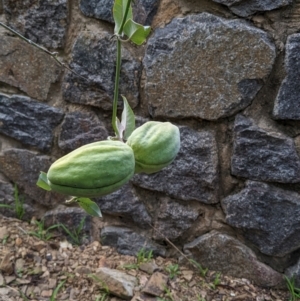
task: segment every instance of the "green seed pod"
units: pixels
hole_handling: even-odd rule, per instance
[[[107,140],[88,144],[81,147],[75,150],[54,162],[47,173],[47,177],[51,190],[61,193],[73,196],[91,197],[102,196],[117,190],[124,184],[130,180],[134,173],[135,164],[133,150],[123,142]]]
[[[180,135],[178,127],[168,122],[159,122],[151,121],[146,123],[134,130],[128,139],[127,143],[133,150],[135,158],[135,173],[139,173],[141,172],[149,174],[157,172],[171,163],[175,158],[180,148]]]

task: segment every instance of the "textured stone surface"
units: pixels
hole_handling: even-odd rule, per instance
[[[283,119],[300,120],[300,85],[298,84],[300,76],[300,34],[295,34],[288,37],[287,43],[286,45],[285,68],[287,75],[283,81],[279,90],[274,106],[273,114],[276,119]]]
[[[30,45],[20,39],[6,36],[0,36],[0,81],[18,88],[27,93],[31,97],[41,100],[46,100],[51,84],[56,81],[61,70],[61,69],[50,56]]]
[[[14,188],[12,184],[0,180],[0,204],[13,205],[14,203]],[[13,209],[9,208],[0,207],[0,213],[4,215],[5,216],[15,216],[15,213]]]
[[[275,256],[284,256],[300,248],[300,194],[278,188],[269,184],[251,181],[247,181],[246,186],[242,191],[234,195],[229,196],[222,201],[222,205],[226,215],[226,222],[232,226],[242,230],[244,237],[255,245],[264,254]]]
[[[96,278],[96,284],[98,278],[100,280],[99,285],[103,289],[103,283],[105,284],[110,294],[117,296],[123,299],[131,299],[134,293],[134,289],[138,282],[137,278],[119,270],[115,270],[104,267],[100,267],[102,268],[97,269],[95,274]]]
[[[251,279],[255,284],[265,287],[271,287],[279,285],[283,281],[281,274],[275,271],[263,263],[259,262],[253,251],[236,239],[226,234],[223,234],[216,231],[212,231],[199,237],[190,243],[184,246],[184,252],[192,255],[192,257],[204,267],[208,268],[210,270],[218,271],[222,273],[236,277]]]
[[[83,219],[84,219],[82,230],[79,237],[83,238],[85,236],[91,241],[92,227],[92,223],[91,216],[86,214],[82,208],[76,207],[68,207],[60,205],[53,210],[47,211],[43,217],[44,222],[46,227],[61,223],[65,225],[71,232],[79,228],[79,226]],[[69,235],[63,231],[65,230],[60,229],[63,233],[65,236]]]
[[[51,193],[47,192],[36,185],[40,171],[44,171],[46,172],[51,164],[51,158],[47,156],[38,154],[27,150],[19,149],[8,149],[0,153],[0,172],[3,172],[12,182],[17,184],[17,186],[23,190],[25,194],[26,194],[38,203],[42,205],[46,208],[48,208],[65,199],[66,198],[55,193]]]
[[[240,20],[226,20],[207,13],[193,15],[183,18],[177,18],[163,28],[157,29],[154,34],[149,40],[144,62],[146,76],[145,87],[145,98],[149,107],[149,111],[152,116],[185,117],[198,117],[209,120],[214,120],[231,115],[248,106],[261,87],[263,80],[271,71],[275,57],[275,47],[269,40],[266,33]]]
[[[61,130],[58,142],[60,148],[66,151],[71,151],[83,145],[90,143],[107,139],[108,133],[103,123],[99,121],[99,120],[95,114],[77,111],[66,114],[66,115],[62,124]]]
[[[184,234],[184,232],[190,228],[198,217],[200,212],[188,204],[184,205],[175,200],[168,198],[164,198],[158,203],[157,214],[158,212],[157,219],[154,224],[155,230],[156,228],[159,232],[155,234],[154,239],[162,239],[166,237],[171,240],[176,239]],[[164,237],[160,237],[159,233],[162,233]]]
[[[7,217],[12,217],[21,219],[26,220],[30,220],[33,216],[40,217],[40,209],[31,198],[26,197],[16,184],[15,187],[9,183],[0,180],[0,204],[5,204],[11,206],[10,208],[5,208],[0,206],[0,213]],[[16,207],[15,197],[18,197],[19,203],[23,203],[22,208],[23,210],[22,217],[20,217],[21,211],[17,212]]]
[[[153,273],[143,289],[142,288],[142,292],[150,295],[159,297],[160,296],[164,293],[165,289],[167,286],[168,280],[168,276],[163,274],[159,272],[155,272],[154,275]]]
[[[68,21],[68,0],[56,0],[58,1],[46,0],[41,1],[33,0],[24,1],[20,0],[3,0],[4,4],[4,9],[10,26],[14,28],[19,32],[32,41],[48,48],[60,48],[64,46]]]
[[[216,141],[213,133],[204,131],[200,132],[195,131],[187,127],[180,127],[181,147],[179,152],[172,164],[157,173],[151,174],[138,174],[133,177],[133,182],[137,185],[150,190],[163,192],[178,199],[187,200],[196,200],[205,203],[214,203],[218,202],[218,159]]]
[[[166,255],[166,251],[164,247],[157,244],[153,242],[149,239],[142,235],[137,233],[130,229],[126,228],[111,226],[106,226],[101,231],[100,237],[102,245],[108,245],[116,248],[119,253],[126,255],[130,255],[135,256],[143,247],[145,251],[153,250],[153,255],[157,255],[164,256]]]
[[[59,109],[38,102],[23,96],[14,95],[10,98],[3,94],[0,94],[0,133],[1,133],[20,141],[25,145],[34,146],[41,150],[50,150],[53,138],[53,130],[61,121],[63,117],[63,111]]]
[[[110,22],[110,23],[114,23],[113,18],[112,11],[114,0],[81,0],[80,4],[80,8],[83,14],[87,16],[92,17]],[[145,25],[151,25],[152,20],[157,10],[158,6],[158,0],[137,0],[132,2],[133,14],[133,18],[135,22]]]
[[[2,204],[7,203],[11,203],[13,200],[14,190],[13,185],[7,182],[1,181],[0,179],[0,203]]]
[[[300,258],[297,263],[294,265],[290,267],[285,271],[285,275],[290,279],[293,277],[295,281],[295,287],[299,287],[300,285]]]
[[[215,2],[223,4],[229,7],[230,10],[234,13],[240,16],[245,17],[246,17],[255,13],[263,12],[264,11],[268,11],[282,7],[293,3],[293,0],[274,0],[270,1],[260,0],[212,0]]]
[[[144,228],[148,228],[152,221],[150,216],[145,206],[139,198],[137,197],[133,188],[130,184],[126,184],[120,189],[108,195],[101,198],[97,198],[96,201],[100,208],[102,212],[107,214],[121,216],[126,219],[130,220],[140,227]]]
[[[295,147],[293,139],[278,133],[268,132],[256,126],[251,119],[246,118],[241,115],[237,115],[234,126],[234,142],[233,153],[231,163],[231,171],[233,175],[250,179],[255,180],[286,183],[295,183],[300,182],[300,159]]]
[[[77,39],[73,48],[73,59],[70,67],[78,74],[88,79],[88,81],[69,72],[65,78],[63,85],[63,97],[69,102],[95,106],[107,110],[112,108],[114,84],[114,80],[116,53],[116,43],[110,39],[111,35],[104,32],[99,33],[95,32],[83,32]],[[125,47],[122,47],[122,61],[120,85],[120,93],[125,96],[133,108],[138,104],[139,91],[138,90],[141,63],[134,59],[130,53]]]

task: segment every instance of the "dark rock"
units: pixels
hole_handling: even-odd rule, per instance
[[[132,221],[137,225],[142,228],[149,228],[149,224],[151,224],[151,218],[147,211],[146,207],[142,202],[136,195],[134,189],[130,184],[126,184],[120,189],[108,195],[101,198],[97,198],[96,201],[100,208],[102,212],[107,214],[121,216]]]
[[[190,243],[184,246],[184,252],[189,255],[204,267],[210,270],[218,271],[227,275],[240,278],[246,278],[252,281],[256,284],[263,287],[275,287],[282,283],[283,279],[281,274],[275,271],[263,263],[259,262],[253,251],[236,239],[226,234],[223,234],[216,231],[212,231],[199,237]]]
[[[221,201],[226,215],[226,222],[232,226],[242,230],[244,237],[256,246],[264,254],[275,256],[284,256],[292,252],[300,247],[300,195],[297,193],[281,189],[265,183],[251,181],[247,181],[246,186],[242,191],[234,195],[229,196]]]
[[[88,238],[89,241],[91,241],[92,229],[92,221],[91,216],[86,214],[84,210],[78,207],[68,207],[61,205],[53,210],[47,211],[43,217],[44,222],[46,227],[49,227],[53,225],[62,224],[72,233],[73,233],[81,227],[81,231],[80,231],[78,239],[81,240],[81,244],[83,242],[83,238]],[[56,229],[60,231],[66,236],[68,236],[68,233],[60,227]],[[67,237],[72,240],[71,236]]]
[[[300,285],[300,258],[297,263],[294,265],[290,267],[285,271],[285,275],[290,279],[292,279],[293,278],[295,282],[294,281],[295,287],[299,287]]]
[[[18,38],[14,38],[7,36],[0,36],[0,81],[1,81],[10,85],[18,88],[25,92],[31,97],[41,100],[46,100],[51,84],[56,81],[62,69],[49,55],[38,49],[30,45]]]
[[[197,209],[193,208],[190,204],[182,204],[175,200],[166,197],[160,200],[157,209],[157,219],[154,224],[155,229],[159,232],[155,232],[154,239],[162,239],[166,237],[171,240],[176,239],[184,234],[186,230],[190,228],[198,217],[199,213]],[[160,235],[162,232],[163,236]]]
[[[283,81],[279,90],[275,103],[273,113],[275,119],[283,119],[300,120],[300,86],[298,83],[300,79],[300,34],[294,34],[288,37],[286,47],[285,68],[287,75]]]
[[[270,1],[260,0],[212,0],[215,2],[223,4],[229,7],[230,10],[237,15],[242,17],[246,17],[256,13],[273,10],[293,3],[293,0],[274,0]]]
[[[268,132],[254,125],[252,120],[240,115],[238,115],[235,120],[234,129],[234,141],[233,154],[231,162],[231,171],[233,175],[256,180],[285,183],[295,183],[300,182],[300,159],[295,147],[293,139],[278,133],[274,133]]]
[[[143,63],[145,68],[145,99],[149,107],[149,111],[152,116],[181,118],[186,117],[196,117],[209,120],[214,120],[232,115],[248,106],[262,86],[263,82],[272,69],[275,57],[275,47],[269,40],[266,33],[240,20],[231,20],[223,19],[207,13],[196,15],[190,15],[184,18],[176,18],[163,28],[156,29],[155,33],[149,40]]]
[[[3,0],[4,4],[4,9],[10,26],[14,28],[30,40],[36,43],[44,46],[48,48],[60,48],[64,46],[68,22],[68,0],[61,0],[57,1],[45,0],[40,1],[34,0],[21,1],[19,0]]]
[[[115,41],[110,39],[111,37],[108,33],[84,32],[77,39],[73,48],[73,60],[70,67],[78,74],[85,78],[76,76],[74,73],[69,72],[64,80],[63,87],[63,98],[69,102],[95,106],[107,110],[112,109],[113,97],[116,54],[116,45]],[[128,50],[122,46],[122,61],[120,85],[120,94],[125,95],[131,106],[136,107],[138,103],[139,93],[138,89],[141,63],[134,59]]]
[[[41,171],[47,171],[51,164],[51,158],[47,156],[38,154],[34,152],[29,151],[20,149],[7,149],[0,154],[0,172],[6,175],[6,177],[16,184],[23,192],[31,198],[37,203],[42,205],[46,208],[52,207],[66,198],[61,195],[54,193],[47,192],[36,185],[40,172]]]
[[[2,204],[10,206],[14,206],[14,188],[12,184],[0,180],[0,213],[1,213],[6,216],[14,217],[15,215],[15,210],[11,208],[9,208],[1,207]]]
[[[218,192],[219,188],[218,175],[218,158],[216,142],[214,135],[210,132],[198,132],[186,127],[180,127],[181,147],[179,152],[173,163],[159,172],[152,174],[138,174],[133,177],[133,183],[141,187],[151,190],[163,192],[175,198],[185,200],[194,200],[209,204],[218,202]]]
[[[22,193],[19,189],[17,185],[14,186],[9,183],[0,180],[0,213],[7,217],[12,217],[25,220],[30,220],[34,216],[39,218],[41,209],[38,205],[30,198]],[[1,203],[9,206],[11,207],[1,207]]]
[[[13,185],[7,182],[1,181],[0,179],[0,204],[11,203],[14,199],[14,190]]]
[[[52,144],[54,128],[60,123],[63,117],[63,111],[59,109],[35,101],[27,97],[15,95],[9,98],[3,94],[0,94],[0,109],[1,113],[0,118],[0,133],[1,133],[18,140],[25,145],[34,146],[41,150],[50,150]]]
[[[62,126],[58,142],[59,147],[63,150],[67,151],[71,151],[77,148],[86,144],[107,139],[108,133],[104,125],[99,120],[95,114],[89,114],[77,111],[66,114]]]
[[[81,0],[80,4],[80,8],[83,14],[89,17],[92,17],[113,23],[114,23],[112,11],[114,0]],[[137,0],[132,2],[133,14],[133,18],[135,22],[145,25],[151,25],[152,20],[157,10],[159,1],[157,0]]]
[[[126,255],[130,255],[135,256],[142,248],[146,251],[153,251],[153,255],[157,255],[164,256],[166,255],[166,251],[164,247],[157,244],[153,242],[149,239],[142,235],[137,233],[130,229],[126,228],[117,227],[111,226],[106,226],[101,231],[100,237],[102,245],[108,245],[116,248],[119,253]]]

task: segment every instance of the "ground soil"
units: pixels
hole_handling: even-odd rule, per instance
[[[51,231],[53,237],[46,241],[33,236],[30,232],[38,232],[37,226],[33,221],[27,222],[16,219],[0,216],[0,301],[48,300],[101,301],[120,301],[121,299],[105,292],[99,283],[95,283],[90,275],[100,267],[104,266],[125,272],[137,278],[139,285],[135,288],[136,292],[140,291],[152,275],[142,271],[137,267],[130,269],[124,267],[136,264],[137,257],[120,255],[112,248],[102,245],[97,241],[91,242],[78,246],[73,245],[61,234]],[[168,266],[178,264],[174,259],[157,257],[151,262],[158,266],[158,270],[169,277],[165,293],[158,297],[149,296],[149,300],[136,298],[135,300],[187,301],[250,300],[262,301],[267,300],[285,301],[289,300],[289,292],[273,289],[264,289],[254,285],[246,279],[239,279],[221,275],[219,283],[214,284],[216,273],[209,270],[205,278],[201,277],[197,269],[179,263],[179,273],[171,280],[167,271]],[[53,298],[55,290],[58,290],[57,297]],[[62,288],[57,289],[63,283]]]

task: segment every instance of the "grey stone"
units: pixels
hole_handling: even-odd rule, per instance
[[[156,273],[152,274],[150,278],[147,282],[145,286],[142,290],[142,292],[147,294],[150,295],[158,297],[162,295],[164,293],[168,283],[168,276],[160,272],[154,272]]]
[[[107,139],[108,133],[103,123],[101,123],[95,114],[76,111],[76,112],[67,113],[62,124],[61,130],[58,142],[59,147],[63,150],[67,151],[71,151],[77,148],[86,144]]]
[[[141,200],[136,196],[134,188],[129,184],[127,184],[115,192],[101,198],[97,198],[96,202],[100,207],[102,212],[107,214],[121,216],[132,221],[137,225],[142,228],[149,228],[149,224],[151,224],[152,220],[145,206]]]
[[[3,0],[5,13],[8,20],[9,25],[25,36],[27,38],[36,43],[44,46],[48,48],[60,48],[64,46],[68,22],[68,0],[60,0],[56,1],[46,0],[41,1],[33,0],[22,1],[18,0]]]
[[[89,242],[91,240],[92,230],[92,223],[91,216],[85,213],[84,209],[77,207],[67,207],[60,204],[58,207],[52,210],[47,211],[43,217],[44,222],[46,227],[49,227],[53,225],[60,224],[64,224],[68,230],[69,229],[71,233],[79,229],[80,224],[82,223],[82,228],[80,232],[79,239],[83,244],[83,238],[88,238]],[[67,236],[69,235],[61,228],[56,229],[60,231]],[[73,240],[69,236],[68,239]]]
[[[13,185],[7,182],[1,181],[0,179],[0,204],[9,203],[13,201],[14,190]]]
[[[190,15],[184,18],[176,18],[163,28],[156,29],[155,33],[149,40],[145,56],[143,61],[145,69],[145,99],[149,107],[149,111],[152,116],[181,118],[182,117],[196,117],[209,120],[214,120],[232,115],[248,106],[262,86],[264,80],[272,69],[275,57],[275,47],[269,40],[266,33],[240,20],[228,20],[206,13],[196,15]]]
[[[62,120],[64,114],[62,110],[45,104],[40,103],[34,100],[24,96],[13,95],[12,97],[8,97],[4,94],[0,94],[0,133],[1,133],[20,141],[24,145],[34,146],[41,150],[50,150],[53,138],[53,130]]]
[[[78,74],[84,78],[78,76],[73,73],[69,72],[64,80],[63,87],[63,96],[65,100],[74,103],[96,106],[106,110],[111,110],[113,101],[114,81],[116,54],[116,45],[115,41],[110,39],[112,36],[104,32],[83,32],[77,39],[73,48],[73,58],[70,67]],[[125,47],[122,47],[122,60],[120,84],[120,93],[126,97],[132,107],[134,107],[138,104],[139,92],[138,90],[141,67],[141,63],[136,60]]]
[[[251,119],[249,119],[241,115],[237,115],[234,126],[234,140],[233,153],[231,161],[231,173],[236,176],[247,178],[254,180],[285,183],[296,183],[300,182],[300,159],[295,147],[293,139],[290,138],[279,133],[268,132],[256,126]]]
[[[227,6],[228,6],[231,11],[239,16],[244,17],[246,17],[256,13],[273,10],[293,3],[293,0],[274,0],[270,1],[260,0],[212,0],[215,2],[223,4]]]
[[[295,287],[299,287],[300,285],[300,258],[297,263],[294,265],[290,267],[285,271],[285,275],[290,279],[294,278]]]
[[[164,257],[166,254],[165,248],[147,238],[143,235],[137,233],[130,229],[126,228],[111,226],[106,226],[101,231],[100,237],[102,245],[108,245],[116,248],[119,253],[126,255],[130,255],[135,256],[142,248],[146,251],[153,251],[153,255],[159,255]]]
[[[150,275],[151,275],[158,270],[159,270],[159,267],[156,265],[155,260],[150,260],[152,261],[143,262],[139,264],[139,270],[140,270]]]
[[[244,237],[251,242],[264,254],[275,256],[284,256],[300,248],[300,194],[290,191],[281,189],[265,183],[251,181],[247,181],[244,189],[240,192],[234,195],[229,196],[221,201],[226,215],[226,222],[232,226],[242,230]]]
[[[40,50],[28,44],[20,39],[7,36],[0,36],[0,81],[20,89],[26,93],[31,97],[41,100],[46,100],[51,84],[57,80],[62,68],[47,54]]]
[[[275,271],[263,263],[259,262],[254,252],[249,248],[236,239],[226,234],[220,233],[216,231],[212,231],[197,238],[190,243],[184,246],[184,252],[189,255],[204,267],[214,271],[218,271],[227,275],[240,278],[246,278],[252,281],[256,284],[263,287],[275,287],[282,283],[283,279],[281,274]]]
[[[7,149],[0,154],[0,172],[6,175],[8,179],[15,183],[18,187],[22,189],[24,193],[33,199],[38,204],[43,205],[45,209],[53,206],[59,202],[61,202],[66,198],[61,195],[54,193],[47,192],[36,185],[39,175],[40,171],[47,171],[51,164],[51,158],[47,156],[43,155],[39,155],[38,153],[26,150],[18,149]]]
[[[285,64],[285,68],[287,75],[282,83],[275,101],[273,113],[275,119],[283,119],[300,120],[300,87],[298,83],[300,78],[300,34],[293,34],[288,37],[286,45]]]
[[[104,283],[109,291],[110,294],[117,296],[123,299],[131,299],[133,296],[135,287],[137,286],[138,282],[137,278],[119,270],[115,270],[104,267],[96,269],[95,275],[96,277],[94,278],[97,284],[97,279],[101,280],[98,284],[102,289]]]
[[[155,232],[154,239],[162,239],[166,237],[171,240],[176,239],[184,234],[186,230],[188,230],[199,216],[199,212],[188,203],[184,204],[172,199],[166,197],[160,200],[157,209],[157,219],[154,224],[155,229],[159,232]],[[162,233],[163,237],[159,234]]]
[[[4,204],[10,206],[14,206],[14,188],[12,184],[0,180],[0,204]],[[12,208],[5,208],[0,206],[0,213],[6,216],[14,217],[15,215],[15,210]]]
[[[151,190],[163,192],[175,198],[185,200],[194,200],[209,204],[218,202],[219,179],[218,178],[218,159],[217,148],[215,138],[213,133],[204,131],[200,132],[195,131],[187,127],[180,127],[181,145],[180,151],[172,164],[157,173],[151,174],[138,174],[133,177],[133,183],[141,187]]]
[[[40,217],[41,209],[31,198],[23,194],[23,191],[20,191],[19,187],[15,183],[15,187],[9,183],[0,180],[0,204],[5,204],[11,207],[0,207],[0,213],[7,217],[11,217],[26,220],[30,220],[33,216]]]
[[[114,0],[81,0],[80,4],[80,8],[83,14],[89,17],[92,17],[110,22],[110,23],[114,23],[112,11]],[[137,0],[133,2],[132,1],[133,17],[134,21],[141,24],[146,25],[151,25],[152,20],[157,10],[159,1],[157,0]]]

